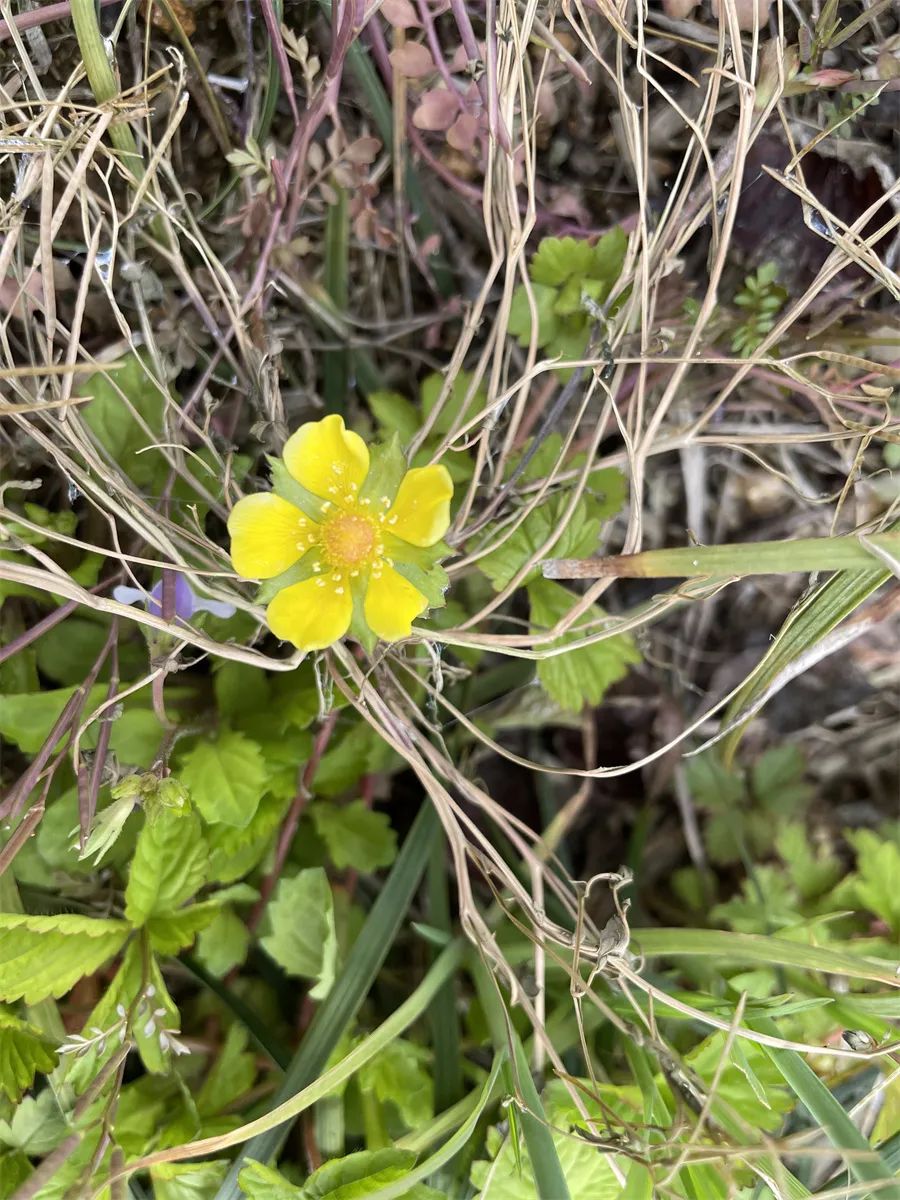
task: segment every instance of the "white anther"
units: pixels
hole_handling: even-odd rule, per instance
[[[344,589],[343,587],[339,587],[335,589],[335,594],[338,595],[343,595],[344,593]]]
[[[395,525],[398,519],[397,515],[394,515],[387,518],[389,525]]]

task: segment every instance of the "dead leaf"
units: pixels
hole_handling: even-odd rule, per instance
[[[435,71],[434,61],[428,48],[420,43],[410,41],[390,52],[389,57],[394,70],[409,78],[420,78],[428,75]]]
[[[421,28],[421,23],[410,0],[383,0],[380,12],[393,27],[400,29],[413,28]]]
[[[413,113],[412,120],[415,127],[423,130],[434,131],[446,131],[454,122],[459,112],[460,101],[456,93],[443,88],[426,91],[422,96],[419,104]]]
[[[761,29],[766,25],[772,0],[733,0],[739,29],[747,31],[752,31],[756,25]],[[719,0],[712,0],[712,7],[713,15],[718,18],[720,11]]]
[[[471,114],[465,112],[459,115],[447,133],[447,141],[454,148],[463,152],[470,151],[475,143],[478,131],[478,119]]]
[[[365,136],[357,139],[345,148],[343,157],[348,161],[354,164],[369,165],[374,161],[382,146],[382,142],[377,137]]]

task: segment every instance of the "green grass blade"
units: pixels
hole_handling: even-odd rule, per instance
[[[495,1056],[492,1070],[467,1118],[455,1133],[434,1153],[401,1178],[367,1195],[365,1200],[398,1200],[409,1193],[415,1185],[435,1174],[463,1150],[475,1132],[478,1122],[495,1095],[501,1068],[505,1060],[505,1053],[501,1052]]]
[[[859,572],[838,574],[829,579],[789,615],[752,679],[733,699],[721,720],[724,729],[737,720],[743,711],[751,709],[754,703],[790,665],[809,652],[891,577],[890,572],[882,567]],[[733,758],[747,724],[743,724],[729,732],[721,745],[721,752],[726,763]]]
[[[386,882],[349,954],[344,968],[329,994],[317,1011],[273,1101],[273,1107],[277,1107],[308,1086],[321,1072],[342,1034],[359,1009],[385,959],[424,872],[433,840],[441,836],[440,824],[432,805],[426,804],[417,816]],[[282,1124],[251,1139],[235,1160],[217,1194],[216,1200],[237,1200],[241,1196],[238,1175],[248,1157],[266,1164],[277,1154],[290,1128]]]
[[[900,1185],[891,1169],[856,1126],[832,1093],[798,1053],[792,1050],[763,1046],[762,1048],[800,1101],[820,1126],[833,1146],[846,1155],[848,1169],[860,1183],[873,1185],[878,1195],[886,1200],[900,1200]],[[759,1031],[775,1036],[779,1034],[777,1025],[772,1021],[760,1020],[753,1023]]]
[[[768,936],[719,930],[663,928],[633,930],[633,938],[637,949],[648,957],[689,956],[714,957],[721,962],[749,962],[842,974],[858,979],[870,980],[897,987],[897,977],[892,966],[828,948],[822,948]]]
[[[544,573],[549,578],[589,577],[682,578],[804,573],[819,571],[871,572],[879,559],[870,546],[892,559],[900,561],[900,531],[872,535],[864,540],[853,535],[651,550],[635,554],[585,560],[552,559],[545,562]]]
[[[430,1015],[430,1020],[434,1060],[434,1100],[436,1112],[447,1110],[461,1098],[463,1092],[459,1022],[452,979],[435,999]],[[445,840],[441,838],[434,841],[428,867],[429,924],[451,936],[451,922]]]

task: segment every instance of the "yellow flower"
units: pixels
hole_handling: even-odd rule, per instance
[[[447,469],[439,464],[408,470],[396,447],[383,448],[373,464],[367,444],[356,433],[346,430],[341,416],[333,415],[303,425],[286,441],[282,464],[273,461],[274,492],[246,496],[235,505],[228,520],[233,566],[241,577],[266,580],[285,577],[267,608],[266,619],[273,634],[305,651],[324,649],[345,635],[353,622],[355,630],[364,627],[388,642],[411,635],[411,622],[439,599],[420,590],[433,590],[439,544],[448,529],[453,486]]]

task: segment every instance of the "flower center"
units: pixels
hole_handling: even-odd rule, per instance
[[[367,517],[351,513],[342,512],[336,515],[324,525],[322,536],[322,545],[325,556],[332,567],[356,568],[365,563],[372,557],[376,544],[376,528],[373,521]]]

